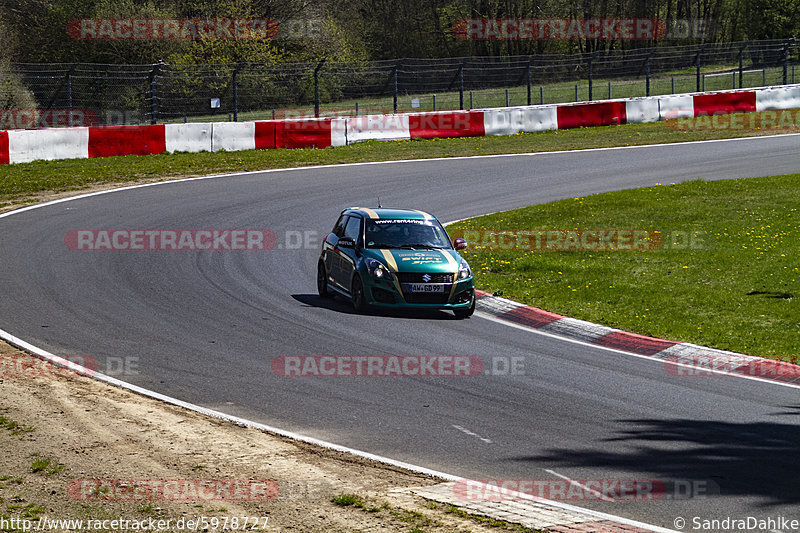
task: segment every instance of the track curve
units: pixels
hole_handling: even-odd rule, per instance
[[[798,516],[800,499],[794,455],[800,438],[800,397],[797,390],[740,379],[698,381],[670,378],[659,364],[510,327],[478,317],[458,322],[447,313],[397,317],[354,315],[343,301],[321,302],[315,294],[315,249],[260,252],[75,252],[66,248],[63,235],[70,229],[111,229],[268,228],[281,237],[288,231],[328,232],[341,207],[374,204],[379,195],[384,205],[409,206],[432,212],[444,221],[580,195],[696,178],[723,179],[800,171],[800,135],[726,141],[558,153],[386,163],[289,170],[168,183],[76,199],[0,218],[0,328],[58,355],[87,354],[101,360],[123,354],[138,357],[138,373],[121,379],[177,398],[270,425],[415,464],[473,478],[553,479],[553,472],[574,479],[619,478],[704,480],[720,486],[720,497],[653,502],[571,502],[669,528],[675,516]],[[352,379],[278,378],[269,369],[273,356],[308,354],[377,355],[433,354],[526,357],[526,375],[449,379]]]

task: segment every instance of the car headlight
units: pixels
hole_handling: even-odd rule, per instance
[[[471,270],[467,262],[462,258],[461,261],[458,274],[458,280],[463,280],[468,278],[472,276]]]
[[[389,280],[393,279],[393,275],[389,270],[384,264],[377,260],[369,257],[366,261],[366,265],[368,273],[375,278]]]

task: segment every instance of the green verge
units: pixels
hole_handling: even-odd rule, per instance
[[[800,351],[799,269],[797,260],[800,247],[800,174],[709,182],[698,180],[568,199],[475,218],[449,226],[448,230],[471,230],[474,241],[465,254],[475,273],[477,287],[486,291],[561,314],[647,335],[797,362]],[[652,241],[633,250],[590,250],[574,241],[577,234],[560,233],[549,241],[546,233],[526,247],[518,230],[612,230],[651,230]],[[494,243],[489,230],[517,231]],[[629,246],[634,240],[625,233],[621,243]],[[590,246],[598,239],[586,238]]]
[[[385,142],[366,142],[349,146],[321,149],[283,149],[222,152],[183,153],[53,161],[41,161],[23,164],[0,165],[0,207],[30,203],[39,200],[42,194],[78,190],[101,184],[122,184],[145,180],[169,179],[229,172],[250,171],[313,165],[408,159],[536,152],[719,139],[780,133],[780,130],[764,130],[756,128],[680,130],[674,121],[656,123],[561,130],[503,136]],[[786,111],[794,118],[798,112]]]

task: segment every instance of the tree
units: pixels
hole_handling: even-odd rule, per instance
[[[15,34],[10,30],[4,21],[7,20],[1,5],[0,8],[0,34],[5,36],[4,46],[0,48],[0,110],[22,109],[29,110],[38,107],[33,94],[26,88],[17,74],[13,72],[10,64],[16,53],[17,41]]]

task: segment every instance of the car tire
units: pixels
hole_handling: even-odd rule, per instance
[[[327,273],[323,261],[319,261],[318,265],[317,280],[317,285],[318,293],[321,298],[333,298],[333,294],[328,288],[327,277]]]
[[[363,283],[359,275],[357,273],[353,279],[351,289],[353,307],[357,313],[364,313],[369,309],[365,299]]]
[[[468,318],[473,315],[476,305],[476,299],[474,293],[473,293],[471,306],[467,308],[454,309],[454,314],[457,319],[463,319]]]

